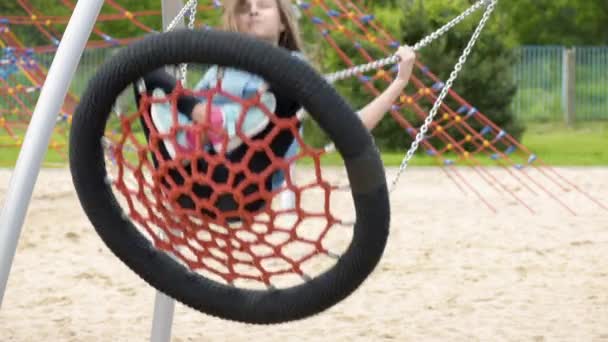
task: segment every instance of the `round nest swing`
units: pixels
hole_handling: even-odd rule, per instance
[[[356,289],[373,270],[382,255],[387,240],[390,218],[388,192],[382,162],[371,137],[351,108],[329,84],[307,64],[268,44],[229,32],[181,30],[150,36],[126,48],[105,63],[91,81],[74,116],[70,139],[70,164],[75,186],[84,210],[100,236],[116,256],[153,287],[197,310],[223,318],[252,323],[278,323],[310,316],[335,304]],[[103,139],[113,105],[123,90],[147,73],[164,66],[183,64],[214,64],[236,68],[261,76],[274,88],[290,95],[299,102],[330,138],[343,159],[350,185],[356,220],[352,233],[344,232],[344,221],[331,211],[330,198],[339,190],[323,178],[320,160],[324,150],[308,146],[301,137],[296,118],[286,119],[271,116],[272,130],[265,139],[290,132],[298,142],[300,152],[287,160],[274,155],[265,141],[242,136],[248,152],[236,160],[228,154],[201,148],[177,152],[173,158],[164,158],[161,148],[167,141],[179,144],[176,138],[180,129],[198,132],[207,129],[203,124],[179,126],[162,135],[152,127],[145,138],[137,130],[142,121],[150,123],[150,102],[168,100],[187,90],[179,87],[164,99],[143,97],[142,104],[135,114],[119,116],[120,133],[113,133],[110,151],[117,165],[114,180],[110,179],[105,161]],[[264,179],[277,171],[286,175],[287,188],[295,194],[295,208],[285,209],[273,204],[284,189],[269,191]],[[305,158],[312,161],[314,172],[312,180],[299,184],[289,176],[290,165]],[[340,241],[350,234],[353,238],[343,251],[330,250],[322,241],[332,234]],[[250,171],[247,164],[258,152],[272,158],[265,169]],[[317,256],[323,256],[331,262],[315,274],[303,266]],[[199,96],[226,95],[220,86]],[[200,196],[197,186],[214,189],[212,196]],[[225,210],[220,203],[228,197],[234,208]],[[262,105],[258,96],[242,106]]]

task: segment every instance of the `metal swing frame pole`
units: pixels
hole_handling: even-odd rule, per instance
[[[22,228],[42,162],[55,126],[57,117],[85,47],[105,0],[82,0],[77,2],[64,34],[61,40],[43,86],[23,142],[16,165],[11,176],[8,189],[0,215],[0,307],[1,307],[9,276]]]
[[[153,318],[150,337],[150,342],[170,342],[175,306],[175,301],[171,298],[160,291],[156,291]],[[182,0],[162,0],[162,19],[163,31],[166,31],[169,25],[178,14],[184,5]],[[175,26],[181,28],[186,27],[183,19]],[[177,70],[167,70],[175,72]]]

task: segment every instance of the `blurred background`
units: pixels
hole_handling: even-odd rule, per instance
[[[512,161],[519,168],[539,156],[550,165],[608,165],[608,154],[603,147],[608,141],[608,2],[601,0],[575,2],[563,0],[539,0],[534,2],[514,0],[500,2],[481,35],[435,122],[432,133],[414,161],[415,165],[432,165],[464,162],[472,154],[482,164],[492,164],[504,154],[521,154],[521,161]],[[294,1],[294,9],[298,12],[308,58],[321,73],[328,73],[387,56],[400,44],[413,45],[470,7],[475,1],[457,0],[400,0],[346,1]],[[0,166],[13,167],[38,95],[76,0],[14,0],[0,3]],[[398,164],[433,103],[435,97],[452,70],[482,16],[482,8],[420,51],[414,78],[395,107],[373,133],[388,165]],[[73,110],[88,81],[100,64],[118,49],[148,34],[162,30],[161,0],[117,0],[106,1],[65,100],[45,162],[48,166],[65,165],[67,136]],[[338,82],[334,85],[355,108],[361,107],[388,84],[395,70],[389,66],[385,69]],[[219,23],[222,1],[200,0],[197,7],[195,26],[199,28],[213,28]],[[312,143],[323,144],[328,140],[310,120],[306,125],[305,134]]]

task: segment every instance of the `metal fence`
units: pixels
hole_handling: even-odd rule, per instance
[[[573,121],[608,120],[608,46],[600,47],[580,47],[568,48],[561,46],[524,46],[519,48],[517,52],[518,60],[514,69],[514,76],[518,87],[518,91],[512,103],[514,112],[520,119],[527,121],[533,120],[554,121],[562,120]]]

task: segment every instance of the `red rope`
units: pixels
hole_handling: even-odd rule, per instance
[[[128,215],[151,239],[157,248],[172,253],[192,270],[210,274],[228,283],[243,281],[254,281],[270,286],[278,276],[306,277],[306,265],[318,256],[331,254],[324,242],[329,231],[342,222],[332,213],[331,194],[336,188],[325,179],[319,163],[324,151],[308,146],[299,134],[296,118],[279,118],[262,105],[259,96],[246,100],[234,96],[219,88],[196,92],[183,88],[180,83],[172,93],[161,99],[153,99],[143,93],[137,113],[120,116],[121,132],[113,137],[112,153],[117,167],[114,186],[123,198]],[[242,105],[242,111],[236,127],[240,127],[247,111],[253,106],[262,109],[275,126],[263,139],[253,139],[237,131],[248,151],[240,161],[228,161],[224,155],[211,153],[201,147],[182,151],[169,159],[159,150],[162,143],[177,145],[176,133],[191,130],[197,137],[211,129],[208,124],[176,125],[169,132],[161,133],[156,129],[150,113],[152,103],[170,103],[174,121],[177,117],[176,99],[184,95],[194,95],[210,102],[213,96],[222,96]],[[283,209],[270,205],[283,189],[266,190],[265,182],[275,172],[280,170],[285,173],[288,188],[296,194],[296,208]],[[287,159],[272,154],[268,146],[280,131],[290,130],[300,145],[299,154]],[[297,183],[290,178],[289,169],[292,164],[303,159],[313,160],[316,178],[311,182]],[[269,166],[260,172],[253,172],[249,167],[255,152],[264,150],[271,159]],[[215,203],[223,194],[233,194],[238,209],[223,212]],[[142,119],[150,133],[146,142],[136,139],[135,124]],[[219,164],[227,167],[228,175],[225,181],[214,181],[213,171]],[[211,196],[202,196],[192,189],[193,183],[211,186]],[[246,209],[247,205],[258,200],[264,200],[268,205],[256,210]],[[184,207],[178,200],[185,195],[194,202],[194,208]],[[227,224],[224,219],[238,216],[244,223],[240,226]],[[197,168],[195,160],[203,158],[208,164],[206,171]],[[245,188],[255,184],[260,190],[250,194],[244,194]],[[179,183],[170,176],[175,170],[185,179]],[[154,166],[147,156],[155,155],[158,165]],[[237,186],[233,185],[239,174],[245,177]],[[187,159],[193,167],[189,172],[183,165]],[[293,222],[282,222],[287,213]],[[305,195],[314,191],[314,201],[310,201],[311,195]]]

